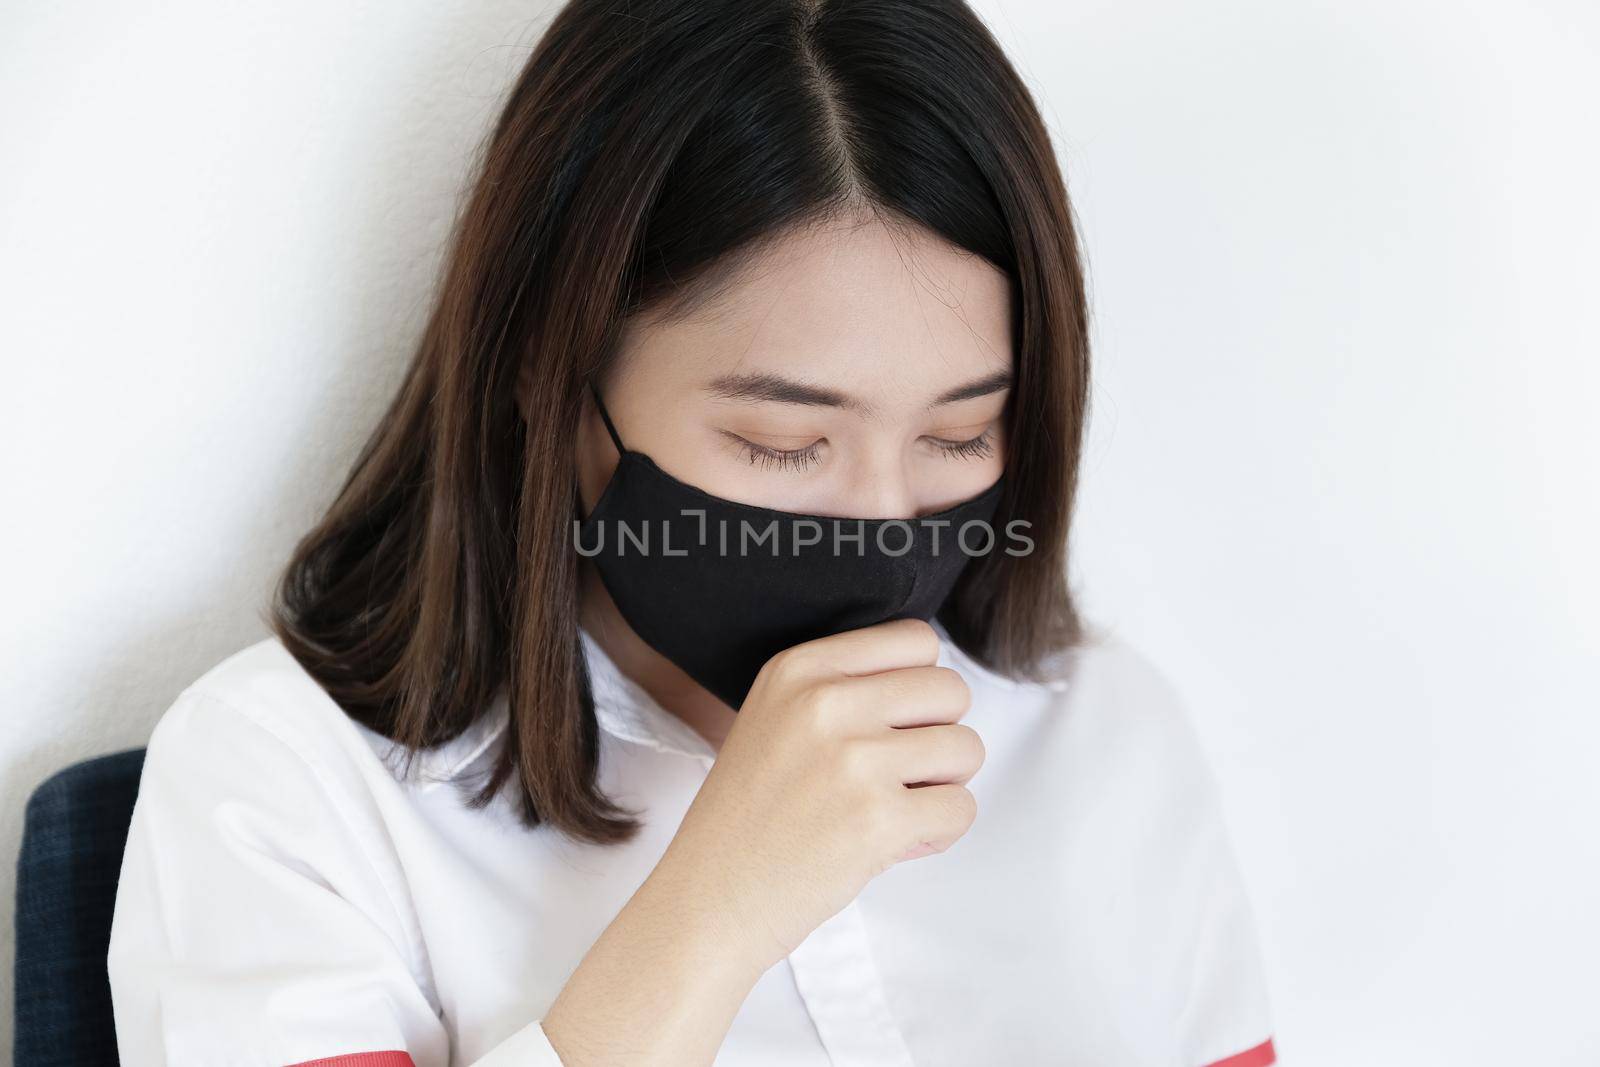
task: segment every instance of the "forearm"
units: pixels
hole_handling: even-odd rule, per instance
[[[587,953],[543,1019],[545,1033],[567,1067],[625,1067],[632,1064],[711,1064],[745,998],[764,969],[745,938],[705,890],[679,874],[665,857]]]

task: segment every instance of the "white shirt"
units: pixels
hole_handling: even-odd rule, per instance
[[[516,822],[506,796],[474,812],[444,777],[485,767],[507,719],[504,698],[457,741],[419,757],[420,774],[401,780],[392,743],[348,718],[274,637],[255,643],[211,669],[179,695],[151,736],[119,885],[108,963],[123,1067],[258,1067],[328,1061],[325,1067],[554,1067],[561,1063],[538,1022],[584,955],[659,859],[716,755],[708,743],[629,680],[584,632],[601,735],[600,788],[643,815],[642,833],[624,845],[592,846]],[[715,1062],[720,1067],[971,1067],[993,1064],[1104,1067],[1261,1067],[1274,1062],[1268,1003],[1251,912],[1221,817],[1217,787],[1181,705],[1166,682],[1124,644],[1103,639],[1074,652],[1061,682],[1018,684],[979,667],[942,632],[941,664],[959,669],[973,690],[966,722],[981,734],[988,756],[972,783],[978,819],[950,851],[894,865],[759,980],[735,1018]]]

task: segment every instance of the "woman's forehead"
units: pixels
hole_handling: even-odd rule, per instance
[[[923,230],[869,223],[810,226],[776,239],[732,274],[703,305],[662,322],[644,314],[629,324],[623,348],[624,373],[658,382],[709,382],[736,376],[772,375],[866,392],[905,391],[935,393],[1011,366],[1010,286],[1007,277],[991,264]]]

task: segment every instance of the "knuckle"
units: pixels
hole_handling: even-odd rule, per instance
[[[762,671],[774,687],[783,690],[799,688],[817,674],[818,654],[815,649],[799,644],[775,654],[762,665]]]
[[[814,724],[825,729],[833,728],[845,711],[850,699],[843,684],[835,679],[827,679],[811,684],[805,692],[804,703]]]
[[[951,820],[962,828],[962,833],[974,823],[977,812],[977,804],[975,796],[968,788],[958,787],[947,794],[946,802]]]
[[[894,627],[897,637],[904,637],[914,642],[919,657],[929,663],[936,659],[940,648],[938,633],[928,621],[915,618],[896,619],[886,625]]]
[[[914,634],[937,637],[936,632],[930,623],[926,620],[914,617],[897,620],[896,624]]]
[[[921,644],[921,652],[930,659],[936,659],[940,650],[940,640],[937,632],[928,621],[918,619],[908,620],[914,624],[916,638]]]
[[[986,757],[986,748],[980,734],[972,728],[963,724],[954,724],[959,743],[970,763],[980,766]]]
[[[795,646],[780,651],[767,661],[762,669],[772,681],[780,686],[789,686],[800,680],[807,672],[811,654],[802,646]]]
[[[965,678],[957,670],[947,667],[939,667],[940,674],[938,676],[944,695],[964,711],[971,705],[971,689]]]

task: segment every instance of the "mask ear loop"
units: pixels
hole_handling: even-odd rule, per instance
[[[604,405],[597,388],[591,379],[588,384],[606,429],[612,440],[620,457],[627,451]]]

